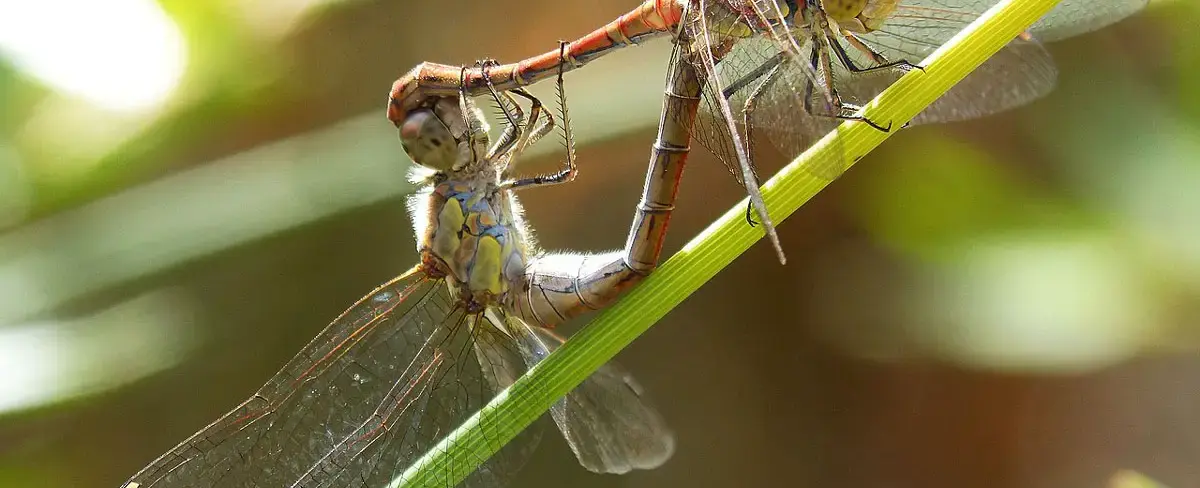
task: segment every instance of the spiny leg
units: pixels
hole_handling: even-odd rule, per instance
[[[544,110],[544,106],[538,98],[523,89],[519,88],[510,92],[529,100],[531,105],[529,124],[533,127],[523,132],[519,140],[504,156],[511,162],[516,161],[523,151],[542,138],[547,133],[552,130],[555,124],[552,116]],[[528,178],[508,179],[501,183],[501,188],[516,190],[532,186],[537,186],[534,181],[537,177]]]
[[[830,108],[836,117],[841,118],[846,114],[856,112],[860,107],[842,101],[835,84],[832,62],[829,55],[830,47],[828,38],[825,34],[823,29],[813,31],[812,38],[816,56],[813,68],[823,73],[822,80],[826,93],[832,105]]]
[[[915,69],[924,72],[924,67],[911,63],[904,59],[890,62],[887,57],[853,33],[843,30],[842,35],[853,47],[870,57],[876,66],[865,68],[858,67],[850,58],[842,45],[835,39],[832,45],[841,62],[852,72],[859,74],[867,74],[887,70],[898,69],[905,72]],[[906,128],[912,122],[906,122],[901,128]]]
[[[499,101],[498,104],[508,108],[516,113],[517,126],[507,126],[503,137],[503,144],[497,144],[489,154],[489,158],[506,158],[510,161],[526,147],[522,141],[526,140],[532,130],[537,130],[541,108],[535,104],[532,108],[529,116],[527,117],[517,101],[508,91],[494,94],[495,100]],[[514,127],[516,128],[510,131]]]
[[[813,96],[815,88],[815,82],[811,80],[808,80],[805,85],[804,96],[804,108],[806,113],[813,114],[817,113],[812,105]],[[818,51],[815,44],[810,48],[809,57],[810,57],[809,64],[814,67],[818,65],[817,52]],[[828,94],[826,94],[826,98],[828,101]],[[832,101],[829,102],[832,107]]]
[[[566,100],[562,66],[566,61],[566,50],[568,43],[560,41],[560,54],[563,58],[556,81],[556,86],[563,132],[563,143],[566,150],[565,168],[556,173],[519,179],[511,182],[510,188],[515,189],[526,187],[560,184],[572,181],[577,174],[576,155],[568,108]],[[554,126],[553,119],[548,112],[544,131],[534,130],[530,136],[528,144],[532,144],[549,132]],[[538,100],[529,95],[532,100]]]
[[[853,47],[868,57],[876,65],[865,68],[857,66],[849,56],[845,49],[835,38],[831,44],[835,53],[846,68],[851,72],[865,74],[896,69],[905,72],[915,69],[924,71],[922,67],[911,63],[904,59],[894,61],[890,60],[880,52],[868,44],[854,33],[843,29],[840,35]]]
[[[558,72],[556,78],[556,92],[560,112],[559,116],[562,123],[563,145],[567,153],[566,166],[562,171],[543,177],[548,179],[548,183],[561,183],[573,180],[576,173],[576,156],[574,142],[574,134],[571,126],[568,107],[566,99],[563,75],[565,71],[564,67],[568,61],[575,62],[568,57],[567,49],[570,43],[560,40],[560,60]],[[548,124],[541,130],[536,131],[531,135],[527,144],[535,143],[550,132],[555,127],[554,118],[547,112],[546,115]]]
[[[748,96],[743,105],[743,121],[745,136],[745,146],[751,166],[751,171],[758,180],[757,169],[754,164],[755,160],[752,153],[754,124],[752,124],[752,118],[761,98],[772,85],[778,80],[782,71],[783,63],[776,63],[766,74],[761,81]],[[753,204],[747,203],[746,218],[749,225],[754,226],[758,223],[753,218]]]
[[[722,96],[728,99],[732,99],[733,95],[752,83],[774,70],[785,61],[786,52],[780,51],[752,70],[731,83],[723,89]]]
[[[529,125],[533,128],[525,132],[512,153],[512,158],[520,154],[526,149],[538,141],[548,133],[555,127],[555,123],[551,114],[545,112],[545,108],[542,102],[536,97],[522,88],[518,88],[511,91],[511,93],[518,95],[530,101],[531,107],[530,111],[531,113]]]
[[[482,151],[487,148],[478,145],[480,136],[483,136],[482,144],[486,145],[486,134],[482,122],[473,111],[472,104],[466,92],[466,75],[468,68],[464,66],[460,70],[459,97],[459,105],[461,118],[467,125],[465,134],[467,146],[470,150],[471,159],[471,164],[477,163]]]
[[[819,70],[823,75],[823,80],[828,97],[832,102],[833,116],[839,119],[865,122],[870,126],[883,132],[889,132],[891,128],[891,122],[885,127],[878,124],[863,115],[857,115],[861,108],[860,106],[843,101],[837,91],[835,84],[832,60],[829,54],[831,50],[829,39],[824,29],[813,29],[812,40],[816,54],[816,64],[814,68]]]
[[[709,93],[719,110],[731,140],[741,173],[741,181],[754,208],[755,212],[763,223],[765,233],[775,250],[781,264],[786,263],[786,257],[782,249],[777,232],[765,205],[756,175],[752,172],[748,154],[744,147],[728,100],[722,96],[724,89],[719,78],[705,80],[715,89]],[[727,54],[730,45],[722,42],[714,43],[712,39],[716,32],[710,32],[704,2],[698,2],[700,26],[696,29],[702,38],[698,48],[687,54],[691,56],[698,56],[703,72],[716,75],[716,59]],[[714,49],[720,50],[714,53]]]
[[[492,148],[488,150],[487,155],[489,159],[508,153],[517,143],[525,133],[525,116],[519,104],[506,93],[502,94],[496,90],[490,78],[487,74],[487,69],[495,65],[495,61],[484,60],[477,63],[484,76],[483,77],[497,109],[503,117],[507,123],[500,137]]]

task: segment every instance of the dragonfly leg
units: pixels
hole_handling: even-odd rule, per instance
[[[751,98],[760,96],[759,92],[764,82],[758,80],[768,76],[776,76],[783,63],[788,62],[785,58],[786,52],[780,51],[755,68],[738,79],[733,81],[722,89],[721,96],[728,101],[738,92],[752,83],[759,82],[756,88],[746,101],[743,112],[743,123],[746,128],[745,147],[747,153],[750,172],[757,182],[759,178],[753,156],[749,153],[752,149],[752,139],[749,113],[744,109],[752,103]],[[754,227],[759,224],[754,217],[755,212],[754,201],[748,201],[745,219],[750,226]],[[811,96],[810,90],[807,96]],[[806,98],[805,103],[809,103]]]
[[[476,107],[463,89],[458,96],[459,112],[460,119],[468,125],[465,129],[466,146],[469,150],[472,165],[482,158],[486,159],[488,151],[487,146],[489,138],[486,127],[481,118],[475,115]],[[463,65],[460,72],[460,82],[466,79],[468,68]],[[459,86],[466,86],[461,82]]]
[[[892,129],[890,121],[887,126],[883,126],[858,113],[861,109],[859,105],[844,102],[839,95],[834,82],[832,60],[829,53],[832,49],[830,40],[824,29],[814,29],[812,34],[813,54],[813,68],[822,73],[823,82],[831,104],[832,116],[844,120],[850,120],[863,122],[874,128],[883,132],[888,132]]]
[[[545,111],[545,106],[540,100],[522,88],[518,88],[510,92],[523,97],[530,101],[531,105],[531,115],[528,123],[534,128],[525,133],[513,154],[515,156],[520,154],[528,147],[539,141],[554,128],[556,124],[552,115]]]
[[[512,153],[527,130],[526,124],[531,122],[538,115],[534,112],[531,119],[526,119],[524,112],[513,97],[506,92],[494,94],[493,100],[498,112],[502,113],[505,119],[505,127],[496,143],[488,150],[487,155],[489,159]]]
[[[534,258],[526,268],[524,293],[514,294],[512,308],[527,323],[551,327],[587,311],[601,308],[610,304],[621,294],[649,275],[657,265],[688,153],[695,116],[701,100],[701,91],[705,81],[677,46],[668,77],[658,136],[653,146],[641,200],[638,204],[624,250],[594,255],[565,254],[548,254]]]
[[[904,59],[892,61],[852,32],[843,30],[841,35],[850,45],[870,58],[875,65],[865,68],[857,66],[849,56],[844,47],[835,38],[831,44],[840,61],[853,73],[873,73],[881,71],[889,71],[895,69],[905,72],[915,69],[924,71],[923,67],[911,63]]]
[[[754,163],[755,159],[752,152],[753,148],[753,134],[756,124],[753,124],[753,116],[760,100],[766,92],[778,79],[783,67],[783,63],[775,63],[748,96],[743,105],[743,123],[745,135],[745,145],[750,165],[750,170],[754,176],[756,181],[758,181],[757,167]],[[751,226],[758,225],[753,216],[754,205],[748,201],[746,215],[747,223]]]
[[[525,132],[525,115],[519,104],[507,92],[501,93],[495,87],[487,75],[487,69],[495,65],[494,61],[483,60],[477,63],[478,68],[484,73],[484,78],[496,109],[504,118],[506,125],[499,139],[488,151],[486,157],[490,159],[510,152],[517,144]]]
[[[563,70],[560,69],[556,81],[556,86],[562,124],[564,146],[566,150],[566,158],[563,169],[556,173],[541,175],[509,181],[501,186],[513,189],[559,184],[573,181],[577,174],[576,157],[573,134],[570,124],[569,112],[567,107],[563,77]],[[553,129],[553,118],[548,112],[545,119],[550,122],[542,128],[533,130],[528,143],[522,143],[519,147],[523,149],[525,145],[535,142]],[[563,65],[568,61],[566,50],[568,43],[560,41],[560,52],[563,57]],[[541,105],[532,95],[524,94],[535,102],[540,109]],[[521,94],[522,90],[513,92]]]
[[[710,99],[717,108],[732,142],[733,151],[737,158],[740,180],[754,209],[756,214],[762,223],[765,234],[774,249],[781,264],[786,264],[786,259],[775,226],[767,210],[756,174],[752,170],[749,154],[743,143],[728,99],[723,96],[725,90],[719,77],[707,81],[713,84],[715,89]],[[688,56],[697,57],[702,70],[709,74],[717,73],[717,60],[725,57],[733,47],[733,39],[727,38],[718,42],[712,42],[710,28],[705,24],[708,15],[704,12],[705,2],[698,2],[700,25],[698,29],[699,47],[689,49]]]
[[[768,59],[760,65],[747,73],[740,78],[728,84],[722,91],[722,96],[727,99],[731,99],[735,94],[750,84],[761,78],[781,64],[786,61],[785,52],[781,51]]]

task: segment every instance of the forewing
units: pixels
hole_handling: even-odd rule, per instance
[[[625,370],[611,362],[601,367],[586,380],[550,408],[551,415],[582,466],[591,471],[601,473],[625,473],[633,469],[652,469],[662,465],[670,458],[674,450],[674,437],[662,418],[644,396],[641,388]],[[531,367],[560,346],[565,340],[547,329],[526,325],[518,319],[509,317],[510,329],[517,331],[525,359]]]
[[[1044,41],[1053,41],[1071,37],[1093,31],[1104,27],[1137,13],[1145,7],[1147,0],[1062,0],[1052,11],[1035,23],[1029,30],[1034,36]]]
[[[878,30],[859,36],[891,61],[899,61],[904,60],[914,64],[918,63],[990,8],[998,0],[899,0],[899,5]]]
[[[387,484],[492,396],[494,379],[487,379],[490,369],[481,367],[473,352],[472,321],[478,318],[457,308],[443,280],[432,279],[415,269],[381,286],[348,309],[314,339],[250,399],[153,462],[130,480],[141,488],[276,487],[379,487]],[[502,484],[509,469],[479,470],[473,479]]]
[[[899,6],[878,31],[862,35],[892,60],[906,59],[915,64],[997,3],[997,0],[899,0]],[[1062,0],[1053,10],[1030,27],[1029,32],[1042,41],[1055,41],[1093,31],[1130,16],[1144,8],[1148,0]]]
[[[913,120],[914,124],[957,121],[973,119],[1009,110],[1029,103],[1044,96],[1054,89],[1057,78],[1057,69],[1051,56],[1041,44],[1032,40],[1017,39],[1011,42],[959,82],[923,111]]]
[[[739,132],[750,143],[742,145],[750,154],[750,161],[756,164],[773,153],[764,143],[773,147],[787,160],[793,160],[842,121],[831,116],[835,111],[827,105],[822,77],[811,74],[811,60],[798,61],[796,57],[781,54],[779,45],[773,40],[758,36],[737,41],[717,66],[716,73],[717,82],[706,86],[700,112],[697,118],[696,138],[723,161],[735,177],[740,177],[726,121],[717,104],[717,97],[725,96],[733,113],[734,123]],[[839,144],[821,158],[811,160],[805,170],[823,180],[832,181],[844,171],[844,157]],[[800,41],[800,50],[812,53],[811,41]]]
[[[492,391],[497,392],[508,387],[526,371],[527,367],[517,342],[503,330],[503,312],[491,307],[482,318],[475,323],[473,328],[474,342],[473,347],[479,363],[484,370],[484,377]],[[524,429],[495,455],[486,460],[476,472],[461,483],[459,488],[478,487],[495,487],[511,478],[533,453],[541,438],[542,426],[540,420]],[[488,429],[484,423],[481,428]]]
[[[1057,70],[1050,55],[1041,44],[1033,40],[1018,39],[1011,42],[954,86],[912,120],[912,124],[920,124],[969,120],[1012,109],[1024,105],[1049,93],[1056,84]],[[845,99],[857,104],[865,104],[897,80],[902,73],[896,69],[871,73],[855,74],[841,71],[838,86],[840,93]]]
[[[790,161],[837,125],[838,120],[827,116],[836,113],[818,71],[813,66],[808,37],[784,24],[782,20],[791,15],[786,3],[775,0],[736,1],[719,0],[701,3],[704,16],[687,24],[692,42],[703,41],[693,51],[708,49],[715,53],[716,62],[712,69],[697,62],[702,72],[708,74],[703,100],[693,133],[696,140],[721,160],[738,182],[746,185],[743,160],[754,169],[761,156],[772,152],[762,147],[764,131],[784,127],[784,134],[769,140]],[[805,169],[823,179],[833,180],[841,173],[844,159],[841,150],[827,151],[828,157],[812,163]],[[763,108],[780,110],[763,113]]]

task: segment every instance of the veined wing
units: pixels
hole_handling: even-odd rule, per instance
[[[833,129],[839,121],[831,117],[808,117],[809,113],[832,115],[836,112],[819,72],[814,66],[806,36],[799,37],[780,20],[790,15],[787,5],[775,0],[723,0],[701,3],[710,5],[704,15],[688,25],[693,28],[692,38],[702,39],[705,35],[717,53],[716,65],[701,71],[709,74],[704,91],[704,99],[695,124],[694,137],[720,160],[740,183],[748,187],[743,163],[756,172],[754,164],[760,152],[756,142],[760,131],[786,124],[788,138],[776,146],[790,159],[798,155],[819,138]],[[829,151],[830,157],[813,163],[806,170],[823,179],[833,180],[842,172],[843,160],[841,151]],[[730,25],[744,26],[740,36],[722,35]],[[774,108],[787,112],[764,113],[760,110],[768,107],[767,97]],[[765,95],[750,105],[746,103],[756,93]]]
[[[642,389],[628,372],[611,362],[602,366],[586,380],[551,407],[551,415],[582,466],[593,472],[622,474],[634,469],[654,469],[666,462],[674,452],[674,437],[662,418],[643,395]],[[547,329],[526,324],[514,316],[507,316],[508,329],[516,338],[528,367],[533,366],[564,343],[566,340]]]
[[[127,485],[141,488],[338,487],[383,487],[494,395],[497,374],[510,366],[482,365],[472,351],[475,331],[491,326],[480,314],[468,314],[458,307],[443,280],[430,278],[417,267],[371,292],[347,310],[316,337],[250,399],[166,453],[130,479]],[[537,439],[527,435],[503,450],[468,480],[469,485],[499,486],[523,464],[530,443]]]
[[[1149,0],[1061,0],[1059,4],[1050,12],[1031,26],[1030,31],[1034,36],[1044,41],[1054,41],[1090,32],[1104,27],[1137,13],[1145,7]]]
[[[1057,71],[1049,54],[1036,41],[1052,41],[1098,29],[1131,15],[1144,7],[1146,0],[1065,0],[1028,30],[1035,40],[1021,38],[1015,39],[913,120],[914,124],[957,121],[976,118],[1018,107],[1043,96],[1054,88]],[[879,30],[858,37],[892,61],[904,60],[917,64],[993,5],[996,0],[900,0],[900,4]],[[855,76],[839,69],[837,85],[843,97],[857,104],[864,104],[897,79],[902,72],[894,71]],[[845,53],[860,67],[870,67],[874,63],[843,40],[839,40]]]
[[[754,157],[752,126],[745,124],[747,107],[734,106],[725,94],[730,83],[740,83],[739,78],[748,74],[753,75],[746,85],[766,87],[779,78],[768,75],[764,77],[758,70],[761,59],[739,59],[739,55],[729,51],[746,38],[768,40],[774,44],[771,56],[794,61],[799,56],[797,43],[783,20],[793,13],[794,4],[771,0],[703,0],[688,2],[687,16],[683,21],[683,34],[679,40],[671,63],[683,56],[703,78],[703,115],[696,118],[691,135],[722,161],[746,191],[752,211],[761,223],[781,262],[787,262],[779,239],[762,197]],[[813,80],[817,76],[807,63],[786,63]],[[816,166],[841,165],[841,151],[831,151],[828,160],[819,162]],[[827,97],[825,106],[832,107],[832,98]],[[727,74],[722,77],[718,65]]]
[[[1031,39],[1014,39],[914,118],[910,123],[919,124],[960,121],[978,118],[1019,107],[1048,94],[1054,88],[1057,78],[1057,70],[1050,55],[1040,43]],[[839,64],[834,74],[840,95],[856,104],[865,104],[897,80],[903,73],[898,70],[884,70],[868,73],[849,73]]]
[[[718,67],[716,73],[728,104],[733,108],[736,127],[746,142],[743,146],[750,152],[752,162],[760,161],[762,156],[769,153],[764,144],[768,142],[788,160],[795,158],[842,122],[826,104],[823,78],[810,78],[812,43],[806,39],[800,43],[800,48],[807,53],[804,63],[799,63],[793,57],[781,54],[773,41],[759,37],[737,41]],[[706,89],[704,102],[697,117],[697,138],[708,148],[718,154],[721,147],[729,147],[729,132],[719,131],[725,121],[715,102],[715,90]],[[804,170],[823,180],[832,181],[845,171],[844,156],[838,145],[823,158],[810,161]]]
[[[768,60],[761,68],[725,83],[729,105],[740,108],[738,126],[741,133],[750,135],[750,148],[757,148],[767,141],[787,159],[796,157],[841,122],[820,109],[825,103],[821,77],[814,81],[803,71],[796,70],[790,57],[777,56],[775,67]],[[968,120],[1018,107],[1044,95],[1054,87],[1057,73],[1049,53],[1035,40],[1016,39],[914,118],[914,124]],[[830,53],[835,60],[831,65],[832,84],[843,101],[855,105],[864,105],[897,80],[904,73],[896,68],[853,74]],[[756,38],[739,41],[728,54],[734,59],[762,59],[775,48],[773,43]],[[807,172],[828,181],[835,179],[845,170],[843,158],[829,158],[808,163]],[[699,115],[698,127],[708,127],[722,120],[706,99],[705,109]],[[843,51],[860,67],[872,66],[871,61],[847,46]],[[818,49],[809,39],[801,43],[801,50],[810,53],[809,64],[815,63]],[[724,71],[726,64],[718,67],[720,78],[730,79],[740,70]],[[757,76],[761,80],[774,75],[769,85],[741,82]],[[757,90],[753,111],[744,109]]]
[[[896,10],[888,17],[879,30],[861,36],[892,60],[905,59],[916,64],[995,4],[998,0],[900,0]],[[1064,0],[1028,30],[1034,37],[1043,41],[1053,41],[1099,29],[1135,13],[1144,7],[1148,0]]]

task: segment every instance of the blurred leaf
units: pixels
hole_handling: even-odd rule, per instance
[[[80,318],[69,320],[52,320],[0,326],[0,369],[7,372],[0,380],[0,418],[13,413],[40,408],[112,389],[160,371],[183,359],[192,345],[186,324],[192,323],[194,306],[184,297],[170,290],[156,290]]]
[[[909,331],[927,352],[962,365],[992,369],[1052,373],[1077,372],[1110,366],[1135,356],[1147,341],[1156,338],[1168,322],[1162,320],[1162,301],[1136,262],[1127,258],[1128,252],[1121,241],[1104,232],[1053,230],[981,238],[957,251],[951,264],[923,269],[915,286],[905,290],[912,316]]]
[[[1167,488],[1165,485],[1161,484],[1142,474],[1131,470],[1122,470],[1117,473],[1110,479],[1109,488]]]
[[[1091,221],[1085,213],[1032,187],[1008,165],[975,147],[931,131],[914,131],[895,143],[903,144],[898,153],[915,155],[899,163],[870,168],[852,203],[858,219],[881,242],[908,255],[932,262],[951,260],[973,242],[1008,234],[1044,230],[1065,231],[1090,227]]]

